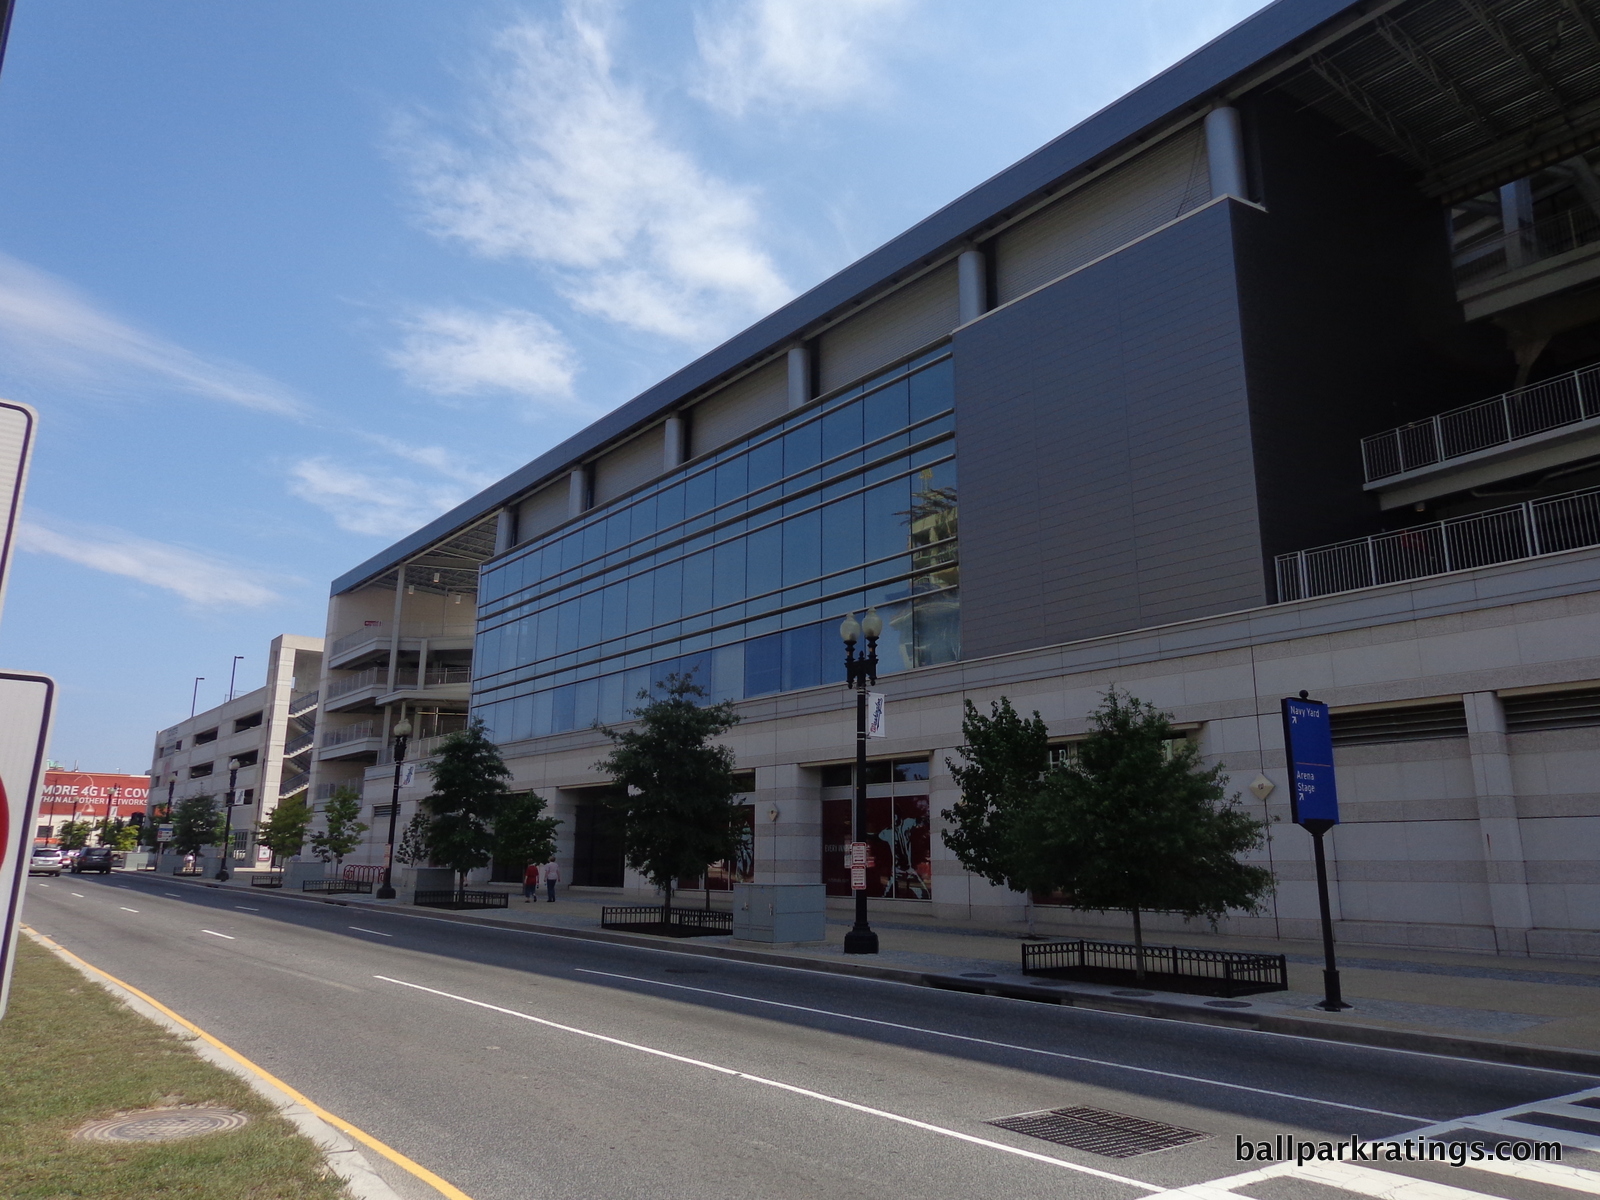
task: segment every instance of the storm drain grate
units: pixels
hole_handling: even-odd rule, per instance
[[[1206,1139],[1213,1135],[1092,1107],[1071,1107],[1018,1115],[991,1121],[992,1125],[1058,1144],[1112,1158],[1128,1158]]]

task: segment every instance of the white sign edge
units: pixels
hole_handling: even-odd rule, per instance
[[[29,864],[53,718],[57,685],[52,677],[36,673],[0,670],[0,679],[43,684],[46,688],[33,766],[26,799],[22,807],[22,818],[15,833],[17,854],[15,875],[10,881],[4,925],[0,925],[0,1021],[4,1018],[8,1001],[21,917],[24,884],[28,878]]]

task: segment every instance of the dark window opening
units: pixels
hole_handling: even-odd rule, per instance
[[[1600,689],[1575,689],[1568,691],[1503,698],[1507,732],[1514,733],[1556,729],[1600,726]]]
[[[241,768],[257,765],[259,758],[259,751],[255,750],[251,750],[234,756],[232,761],[236,761]]]
[[[209,776],[213,773],[214,764],[209,762],[191,766],[189,770],[189,779],[201,778]]]
[[[263,714],[260,710],[255,713],[234,720],[233,727],[235,733],[258,727],[262,724]]]
[[[572,881],[573,886],[622,887],[624,882],[624,846],[620,821],[612,810],[603,804],[591,802],[577,805],[574,816],[574,858]]]
[[[1335,745],[1355,745],[1414,741],[1468,736],[1464,704],[1460,699],[1448,702],[1349,712],[1330,712],[1332,740]]]
[[[212,728],[212,729],[196,733],[193,740],[195,745],[207,744],[216,741],[218,734],[218,728]]]

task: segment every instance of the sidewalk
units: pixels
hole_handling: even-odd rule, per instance
[[[557,903],[527,903],[511,885],[488,885],[512,893],[509,908],[481,913],[409,909],[436,917],[502,926],[544,929],[554,933],[881,978],[1101,1009],[1535,1065],[1600,1075],[1600,963],[1362,946],[1339,957],[1344,999],[1354,1007],[1338,1014],[1321,1011],[1322,960],[1320,943],[1187,933],[1172,940],[1187,946],[1285,954],[1291,990],[1227,1000],[1085,983],[1062,983],[1021,974],[1020,933],[924,918],[902,912],[872,918],[882,949],[877,956],[844,956],[841,943],[851,921],[830,909],[826,945],[773,947],[720,936],[677,940],[600,930],[600,907],[622,900],[615,894],[562,891]],[[343,902],[352,907],[406,907],[361,896],[341,896],[334,900],[307,896],[311,902]],[[247,876],[227,883],[162,877],[163,881],[250,891]],[[1085,927],[1069,936],[1106,937],[1104,927]],[[689,893],[682,908],[700,907]]]

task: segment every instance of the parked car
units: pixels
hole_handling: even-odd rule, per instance
[[[63,860],[62,852],[58,848],[39,846],[34,848],[30,859],[29,874],[39,873],[60,876]]]
[[[111,847],[89,847],[81,850],[73,859],[70,870],[74,874],[95,871],[104,874],[110,873],[113,863],[112,859],[113,851]]]

